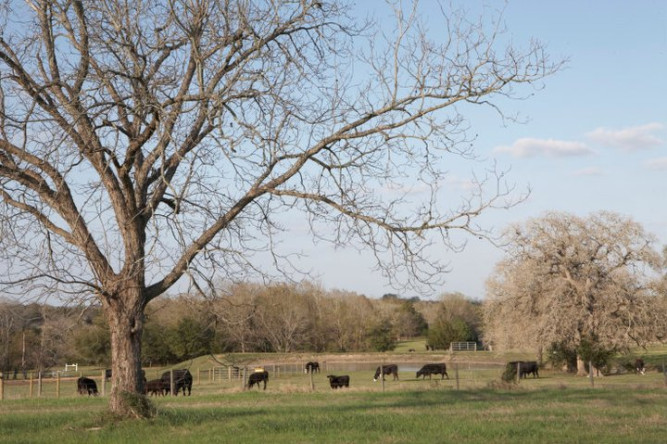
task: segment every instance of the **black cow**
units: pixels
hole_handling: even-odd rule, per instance
[[[383,374],[383,379],[384,381],[384,376],[389,375],[393,375],[393,380],[399,380],[398,371],[398,366],[395,364],[390,364],[388,365],[383,365],[381,371],[381,366],[377,368],[374,376],[373,381],[377,381],[381,373]]]
[[[178,370],[173,370],[174,388],[174,396],[177,396],[180,389],[182,389],[184,397],[187,388],[188,396],[191,395],[192,384],[194,379],[188,369],[180,369]],[[160,378],[166,388],[166,392],[169,393],[170,389],[171,381],[170,370],[162,374],[161,378]]]
[[[304,371],[306,374],[311,373],[320,372],[320,366],[318,362],[316,361],[310,361],[312,362],[307,362],[305,365]]]
[[[248,384],[247,388],[250,389],[256,384],[258,388],[263,380],[264,386],[263,388],[265,391],[267,383],[269,379],[269,375],[268,371],[264,370],[262,371],[256,371],[250,374],[248,380]]]
[[[158,396],[158,395],[163,396],[169,392],[169,383],[165,384],[165,382],[161,379],[155,379],[150,381],[149,381],[144,384],[144,394],[148,394]]]
[[[423,380],[427,374],[431,380],[433,374],[441,374],[441,379],[445,379],[445,375],[449,379],[446,369],[446,364],[442,363],[433,363],[431,364],[427,364],[422,367],[416,374],[416,378],[422,376]]]
[[[635,369],[636,373],[639,373],[643,375],[645,374],[645,364],[643,360],[644,359],[638,358],[635,362]]]
[[[329,380],[331,388],[334,389],[345,387],[349,387],[349,376],[347,375],[338,376],[332,375],[326,375]]]
[[[533,374],[533,377],[539,378],[539,367],[536,361],[512,361],[507,364],[511,370],[513,375],[516,375],[516,370],[518,366],[519,372],[519,378],[527,378],[527,374]]]
[[[98,391],[96,383],[93,379],[88,378],[84,377],[77,378],[77,387],[78,393],[82,395],[87,393],[89,396],[94,395],[98,395]]]

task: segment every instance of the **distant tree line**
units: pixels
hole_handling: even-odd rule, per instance
[[[161,365],[179,362],[202,355],[237,352],[356,352],[393,350],[399,340],[425,336],[431,349],[447,349],[451,341],[477,340],[481,335],[481,304],[458,294],[443,294],[438,301],[424,301],[414,297],[408,299],[395,295],[386,295],[380,299],[373,299],[354,293],[336,290],[326,291],[311,283],[263,285],[244,283],[225,285],[217,294],[197,297],[185,294],[167,299],[154,300],[147,308],[142,347],[143,365]],[[110,361],[110,335],[100,307],[58,307],[36,304],[24,305],[0,300],[0,334],[3,346],[0,352],[0,371],[9,376],[27,370],[44,370],[71,362],[91,365],[108,366]]]

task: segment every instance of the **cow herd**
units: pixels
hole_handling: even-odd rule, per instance
[[[188,369],[181,369],[164,372],[159,379],[147,381],[144,375],[144,394],[152,396],[164,396],[170,393],[172,386],[175,396],[180,392],[184,395],[191,395],[193,380],[192,375]],[[507,363],[504,376],[526,378],[531,375],[535,378],[539,378],[539,364],[535,361],[512,361]],[[429,363],[422,366],[416,373],[416,379],[424,379],[428,376],[431,380],[433,375],[440,375],[442,380],[449,377],[445,363]],[[262,368],[258,368],[248,376],[246,388],[251,390],[255,385],[259,388],[262,384],[265,391],[269,380],[269,373]],[[394,381],[399,380],[398,365],[394,364],[384,364],[376,368],[372,381],[384,380],[388,376],[392,376]],[[95,380],[85,377],[80,377],[77,381],[77,390],[79,394],[92,396],[99,394]],[[328,374],[327,378],[331,389],[350,387],[350,376]],[[303,368],[306,374],[320,373],[320,364],[315,361],[308,361]],[[642,359],[637,359],[634,365],[636,373],[644,374],[645,366]],[[110,372],[104,375],[110,377]]]

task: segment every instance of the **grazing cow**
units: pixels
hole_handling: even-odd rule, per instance
[[[268,371],[264,370],[262,371],[256,371],[250,374],[248,380],[248,384],[247,388],[250,389],[256,384],[258,388],[263,380],[264,385],[263,389],[266,390],[266,386],[269,379],[269,375]]]
[[[165,382],[161,379],[155,379],[150,381],[149,381],[144,384],[144,394],[148,394],[158,396],[162,396],[166,395],[169,391],[169,383],[165,384]]]
[[[110,369],[106,369],[105,372],[105,381],[107,381],[111,379],[112,375],[112,370]]]
[[[98,395],[98,392],[96,382],[92,379],[84,377],[77,378],[77,387],[78,393],[82,395],[87,393],[89,396],[94,395]]]
[[[635,362],[635,367],[636,373],[639,373],[643,375],[645,374],[645,365],[644,361],[640,358],[638,358]]]
[[[384,376],[389,375],[393,375],[393,380],[399,380],[398,371],[398,366],[395,364],[388,364],[390,365],[385,365],[377,368],[374,376],[373,381],[377,381],[381,373],[382,373],[384,381]]]
[[[422,376],[423,380],[427,374],[431,380],[433,374],[441,374],[441,379],[444,379],[445,376],[449,379],[446,369],[446,364],[442,363],[434,363],[432,364],[427,364],[422,367],[416,374],[416,378]]]
[[[539,367],[536,361],[521,361],[519,369],[520,369],[520,378],[527,378],[527,374],[532,374],[534,378],[539,378]]]
[[[332,375],[326,375],[329,380],[331,388],[334,389],[345,387],[349,387],[349,376],[347,375],[338,376]]]
[[[535,379],[535,377],[539,378],[539,367],[536,361],[512,361],[507,364],[511,372],[515,377],[517,368],[518,366],[519,374],[519,378],[527,378],[527,374],[532,374]]]
[[[305,365],[304,371],[306,374],[311,373],[320,372],[320,366],[318,362],[316,361],[310,361],[312,362],[307,362]]]
[[[178,370],[173,370],[174,396],[178,395],[179,390],[183,390],[183,396],[185,396],[186,388],[188,391],[188,396],[191,395],[192,384],[194,379],[188,369],[180,369]],[[170,370],[162,374],[161,378],[160,378],[164,385],[167,393],[169,393],[171,384]]]

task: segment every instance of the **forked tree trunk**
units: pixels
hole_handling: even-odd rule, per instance
[[[144,314],[141,291],[137,289],[125,289],[118,300],[111,302],[105,309],[110,329],[111,338],[112,370],[110,401],[110,409],[113,414],[123,417],[142,417],[149,416],[150,406],[146,398],[142,397],[143,385],[143,379],[141,375],[141,341],[143,329]]]

